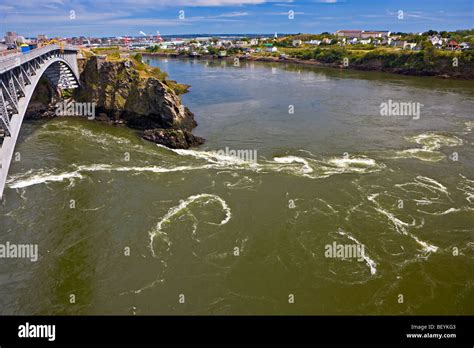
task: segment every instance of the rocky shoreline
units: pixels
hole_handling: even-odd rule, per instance
[[[61,116],[56,112],[57,102],[94,104],[95,113],[93,119],[115,125],[125,125],[133,129],[138,130],[143,138],[171,148],[185,149],[203,144],[205,140],[192,134],[192,130],[197,126],[193,113],[183,105],[177,92],[172,87],[177,83],[155,76],[159,71],[138,62],[131,58],[108,61],[107,57],[93,56],[79,60],[80,78],[80,88],[73,91],[71,96],[60,98],[45,78],[39,85],[33,96],[27,111],[26,118],[31,119],[51,118]]]
[[[230,56],[220,57],[213,55],[203,55],[194,57],[188,56],[182,56],[175,54],[154,52],[156,53],[141,53],[145,56],[152,56],[172,58],[197,59],[208,60],[226,60],[232,63],[236,57],[243,61],[270,63],[296,64],[306,66],[333,68],[343,70],[371,71],[388,73],[400,75],[415,76],[427,76],[448,79],[446,78],[461,79],[474,79],[474,77],[462,71],[451,69],[449,70],[441,68],[437,71],[430,71],[422,69],[418,69],[399,67],[384,67],[377,61],[369,62],[365,64],[349,64],[349,66],[345,66],[341,63],[331,63],[323,62],[313,59],[303,59],[291,57],[287,57],[283,59],[278,57],[235,56],[231,55]]]

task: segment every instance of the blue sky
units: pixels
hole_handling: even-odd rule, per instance
[[[141,32],[154,35],[158,30],[163,35],[195,34],[204,33],[317,33],[325,31],[333,32],[338,29],[374,29],[395,31],[416,32],[432,29],[439,30],[450,30],[474,28],[474,0],[266,0],[79,0],[0,0],[0,31],[13,30],[24,36],[35,36],[39,34],[46,34],[51,37],[56,36],[112,36],[137,35]],[[295,18],[289,19],[289,11],[293,11]],[[398,18],[399,11],[403,11],[403,19]],[[179,17],[180,11],[184,11],[184,19]]]

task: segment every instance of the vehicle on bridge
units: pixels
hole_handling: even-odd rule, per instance
[[[22,53],[24,54],[29,52],[30,50],[30,46],[26,44],[24,44],[20,45],[21,54]]]

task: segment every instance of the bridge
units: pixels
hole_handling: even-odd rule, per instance
[[[37,84],[42,76],[47,77],[53,86],[58,90],[75,88],[79,87],[79,74],[77,60],[77,48],[65,45],[48,45],[23,54],[18,54],[0,58],[0,185],[0,200],[2,197],[9,169],[20,130],[26,110]]]

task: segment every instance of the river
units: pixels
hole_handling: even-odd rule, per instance
[[[193,86],[182,100],[195,114],[199,125],[193,133],[208,139],[204,146],[191,150],[170,150],[141,139],[134,130],[76,118],[25,122],[17,148],[19,161],[13,161],[0,212],[0,242],[37,244],[39,252],[37,263],[26,259],[0,259],[0,314],[450,314],[474,314],[474,81],[447,80],[278,64],[241,62],[239,67],[225,61],[149,58],[149,63],[168,72],[171,79]],[[381,103],[411,102],[421,107],[418,116],[381,116]],[[328,245],[351,245],[365,250],[359,257],[327,257]],[[243,154],[256,154],[255,162],[242,159]],[[241,150],[239,159],[231,152]]]

